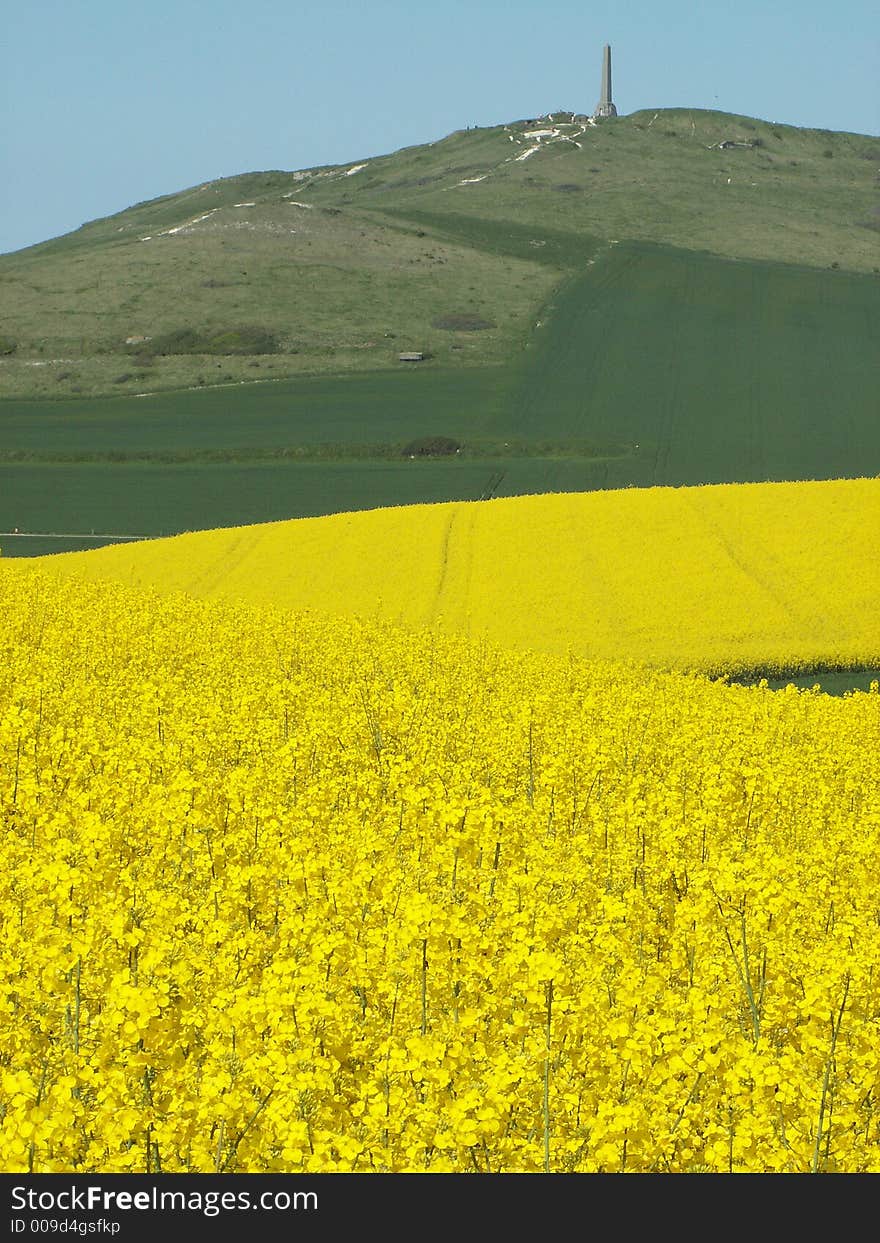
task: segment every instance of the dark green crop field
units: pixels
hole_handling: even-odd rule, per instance
[[[39,457],[109,453],[120,455],[231,452],[244,458],[258,451],[313,445],[391,444],[434,433],[460,437],[483,433],[490,420],[502,425],[514,377],[498,366],[455,371],[419,364],[411,368],[341,376],[325,376],[133,397],[88,399],[79,401],[0,401],[0,461],[14,454]]]
[[[772,690],[783,691],[789,686],[793,686],[799,690],[811,690],[818,686],[820,693],[841,697],[856,691],[866,693],[870,691],[872,683],[880,682],[880,669],[873,668],[860,670],[836,670],[828,671],[818,670],[805,674],[794,676],[766,678],[767,684]]]
[[[547,491],[566,479],[559,475],[560,463],[536,458],[472,460],[381,460],[274,463],[270,462],[172,465],[81,463],[0,465],[0,550],[3,556],[31,556],[97,547],[121,535],[161,536],[183,531],[321,515],[341,511],[452,500],[481,500],[494,496]],[[73,533],[84,538],[56,538]]]
[[[0,531],[149,535],[397,504],[597,488],[863,476],[880,473],[880,422],[876,390],[868,380],[878,355],[879,281],[871,275],[718,258],[642,242],[601,247],[551,298],[511,364],[453,369],[430,361],[390,370],[132,397],[0,402]],[[409,458],[408,443],[422,437],[446,437],[460,447],[448,458]],[[5,556],[48,551],[39,540],[0,536]]]
[[[527,350],[529,359],[511,409],[503,413],[503,430],[514,436],[544,433],[562,441],[571,436],[599,444],[615,442],[638,447],[633,456],[602,467],[594,486],[663,485],[843,477],[880,473],[880,404],[876,387],[869,378],[880,354],[880,283],[873,277],[748,261],[725,261],[690,252],[630,243],[608,248],[586,274],[571,279],[551,302]]]

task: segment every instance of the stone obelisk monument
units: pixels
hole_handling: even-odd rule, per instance
[[[594,117],[599,118],[617,116],[617,110],[612,100],[611,63],[611,47],[605,44],[603,54],[602,80],[600,100],[594,112]]]

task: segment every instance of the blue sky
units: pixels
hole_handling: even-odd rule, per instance
[[[590,4],[588,0],[434,0],[369,0],[359,3],[265,0],[112,0],[28,0],[3,18],[6,48],[0,136],[0,253],[33,244],[138,202],[220,176],[265,169],[292,169],[359,159],[434,139],[467,125],[487,125],[564,108],[591,112],[598,98],[602,44],[613,44],[615,100],[621,113],[661,106],[716,108],[802,126],[880,133],[880,7],[875,0],[801,0],[682,3],[675,0]]]

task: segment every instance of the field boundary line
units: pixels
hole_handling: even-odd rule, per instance
[[[141,535],[102,533],[91,532],[87,534],[71,533],[45,532],[0,531],[0,538],[25,539],[29,538],[42,539],[101,540],[132,541],[139,541],[160,538],[154,535]]]

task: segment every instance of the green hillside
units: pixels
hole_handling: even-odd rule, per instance
[[[425,351],[434,365],[463,368],[515,358],[551,292],[610,240],[648,240],[727,257],[764,259],[873,274],[880,266],[879,139],[867,136],[800,129],[714,112],[663,109],[593,124],[569,114],[459,132],[440,141],[340,167],[252,174],[214,182],[143,204],[36,247],[0,258],[0,396],[64,397],[143,392],[311,374],[387,369],[403,350]]]

